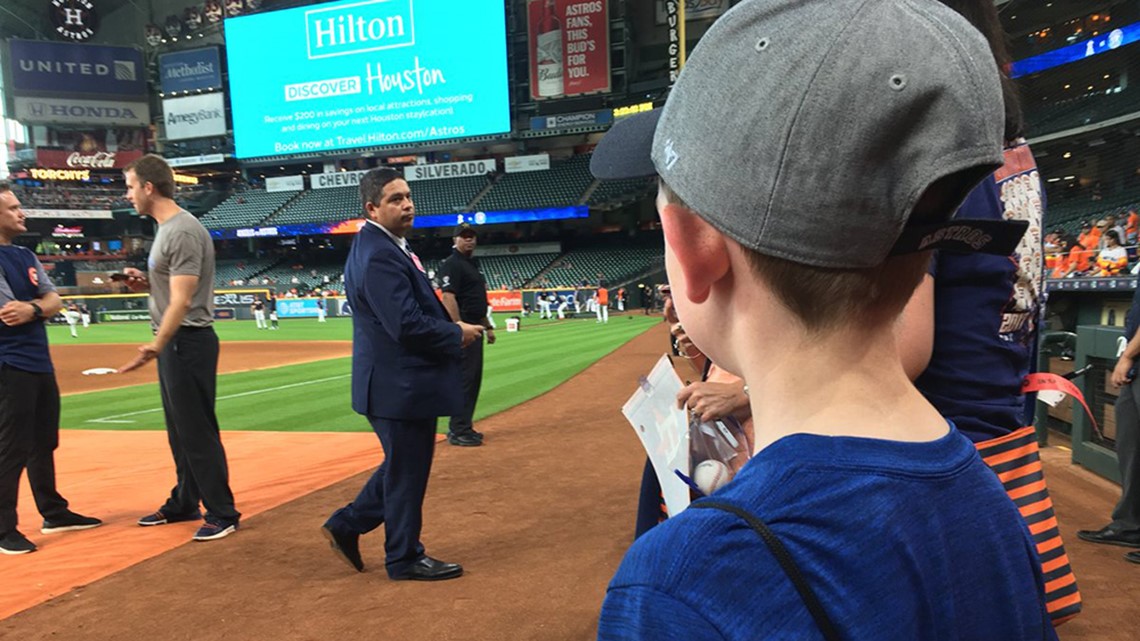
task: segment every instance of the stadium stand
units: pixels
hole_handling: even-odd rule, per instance
[[[202,217],[201,222],[205,227],[214,229],[258,226],[289,201],[297,196],[297,192],[267,192],[259,190],[248,190],[234,194]]]
[[[549,266],[560,256],[556,253],[543,253],[539,254],[527,254],[512,256],[491,256],[479,258],[480,267],[490,289],[519,289],[536,276],[544,269]]]
[[[615,251],[611,249],[582,249],[569,252],[565,254],[539,273],[527,283],[527,287],[562,287],[577,286],[584,282],[592,286],[597,284],[600,279],[611,285],[622,282],[655,267],[660,267],[663,260],[663,249],[643,247]]]
[[[575,205],[579,203],[587,189],[594,181],[589,172],[590,154],[573,156],[561,161],[552,161],[550,170],[504,174],[487,193],[474,204],[475,208],[485,211],[494,211]]]
[[[1135,113],[1140,118],[1140,92],[1135,88],[1126,88],[1112,93],[1099,92],[1080,96],[1072,99],[1046,104],[1028,111],[1027,121],[1031,123],[1030,130],[1032,135],[1037,136],[1069,130]]]
[[[361,217],[359,191],[355,186],[329,189],[309,190],[301,192],[295,199],[265,221],[270,224],[295,224],[346,220]]]
[[[607,209],[620,206],[629,202],[635,201],[650,194],[656,186],[655,178],[645,179],[617,180],[613,181],[598,181],[587,199],[587,205]]]

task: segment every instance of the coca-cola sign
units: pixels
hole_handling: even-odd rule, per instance
[[[106,170],[122,169],[135,160],[142,157],[142,150],[122,150],[113,152],[103,151],[96,151],[87,153],[75,151],[46,149],[40,148],[37,152],[37,163],[44,168]]]

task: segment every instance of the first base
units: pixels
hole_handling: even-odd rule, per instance
[[[92,368],[82,371],[82,375],[99,375],[112,374],[117,372],[117,369],[113,368],[101,367],[96,368]]]

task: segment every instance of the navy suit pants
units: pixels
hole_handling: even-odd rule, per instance
[[[365,534],[385,524],[386,568],[390,576],[400,575],[424,556],[424,548],[419,539],[422,527],[422,507],[430,473],[436,437],[436,418],[405,420],[368,417],[369,422],[381,441],[385,455],[384,461],[365,484],[353,502],[333,514],[326,523],[329,528],[344,533]]]

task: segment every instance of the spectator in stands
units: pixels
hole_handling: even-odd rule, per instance
[[[1078,240],[1069,251],[1068,266],[1066,277],[1079,277],[1088,275],[1090,271],[1093,252],[1085,248],[1084,243]]]
[[[1099,242],[1099,232],[1097,232],[1093,221],[1087,219],[1082,225],[1078,237],[1078,242],[1082,247],[1087,248],[1095,247]]]
[[[1048,267],[1050,278],[1063,278],[1068,275],[1069,267],[1068,240],[1063,237],[1057,240],[1057,251],[1054,255],[1054,259],[1051,266]],[[1046,256],[1047,260],[1050,257]]]
[[[1116,229],[1109,229],[1104,235],[1105,247],[1101,249],[1096,261],[1097,269],[1096,275],[1103,277],[1119,275],[1127,267],[1128,261],[1127,253],[1120,241],[1120,235]]]
[[[1123,226],[1117,224],[1117,218],[1113,215],[1108,215],[1103,219],[1105,226],[1102,231],[1101,239],[1098,245],[1098,249],[1104,249],[1106,245],[1106,240],[1105,233],[1108,231],[1117,231],[1118,244],[1122,246],[1126,237],[1125,231]]]
[[[1134,209],[1130,209],[1128,213],[1126,220],[1125,232],[1126,244],[1130,246],[1136,245],[1140,234],[1140,217]]]

